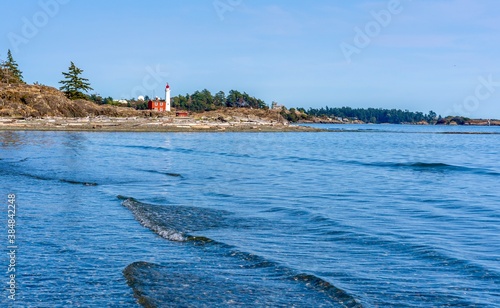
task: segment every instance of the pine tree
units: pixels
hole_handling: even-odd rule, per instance
[[[83,70],[75,66],[72,61],[68,72],[64,72],[62,73],[65,78],[66,79],[59,82],[61,85],[60,90],[64,92],[68,98],[73,100],[76,99],[84,99],[87,97],[82,92],[86,92],[90,90],[93,90],[90,86],[88,79],[80,77],[83,72]]]
[[[13,58],[10,50],[8,50],[7,59],[7,60],[2,63],[1,66],[1,75],[2,81],[6,82],[7,83],[20,83],[24,84],[22,73],[19,69],[18,65],[14,59]]]

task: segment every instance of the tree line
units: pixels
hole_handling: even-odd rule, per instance
[[[192,94],[180,95],[173,97],[171,103],[172,107],[195,112],[215,110],[227,107],[243,107],[259,109],[268,108],[267,104],[262,100],[249,95],[245,92],[242,93],[236,90],[230,90],[227,95],[222,90],[213,95],[209,90],[204,89],[200,91],[196,91]]]
[[[351,120],[359,120],[364,122],[377,124],[384,123],[396,124],[407,123],[416,123],[424,121],[431,123],[437,122],[442,117],[438,115],[432,110],[425,114],[421,112],[412,112],[407,110],[395,109],[371,108],[365,108],[337,107],[332,108],[327,106],[318,109],[310,108],[306,113],[311,116],[320,117],[325,116],[331,118],[347,118]]]

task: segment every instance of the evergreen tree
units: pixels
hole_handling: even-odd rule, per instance
[[[225,93],[223,91],[219,91],[215,96],[214,99],[214,103],[216,107],[220,107],[225,106],[226,98]]]
[[[318,109],[310,108],[306,113],[313,116],[326,116],[334,118],[348,118],[352,120],[358,119],[365,122],[374,123],[390,123],[394,124],[407,123],[417,123],[425,120],[431,123],[435,123],[437,114],[431,110],[428,115],[425,115],[421,112],[411,112],[407,110],[403,110],[375,108],[367,108],[369,109],[358,108],[354,109],[349,107],[332,108],[328,107]]]
[[[62,73],[65,78],[65,80],[60,81],[61,85],[60,90],[64,92],[68,98],[73,100],[76,99],[84,99],[87,97],[82,92],[86,92],[93,89],[87,79],[80,76],[83,72],[83,70],[75,66],[75,65],[72,61],[68,72],[64,72]]]
[[[268,109],[268,107],[263,100],[251,96],[245,92],[242,93],[232,89],[227,96],[222,90],[213,95],[207,88],[200,91],[196,91],[192,94],[180,95],[172,98],[172,107],[179,109],[183,109],[194,112],[215,110],[228,107],[242,108],[240,107]]]
[[[7,55],[7,60],[1,64],[1,73],[0,71],[2,81],[6,82],[7,83],[20,83],[24,84],[22,73],[19,69],[17,64],[12,55],[10,50],[9,48]]]

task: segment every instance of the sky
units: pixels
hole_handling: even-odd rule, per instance
[[[85,0],[0,1],[0,59],[5,59],[9,48],[27,83],[38,83],[57,87],[71,61],[84,70],[83,77],[88,78],[96,94],[117,99],[127,99],[143,95],[164,97],[165,83],[171,84],[172,96],[207,89],[213,93],[234,89],[262,99],[269,105],[274,101],[289,107],[328,107],[393,108],[427,113],[432,110],[442,115],[458,115],[475,118],[500,118],[500,0],[320,0],[312,1],[284,0],[125,0],[119,1]]]

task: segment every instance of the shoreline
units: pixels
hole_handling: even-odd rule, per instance
[[[76,118],[58,117],[36,118],[4,118],[0,117],[0,131],[63,131],[76,132],[80,131],[85,132],[332,132],[336,131],[323,128],[307,126],[307,124],[335,124],[333,123],[296,123],[292,124],[267,120],[258,118],[233,121],[219,121],[211,119],[200,120],[189,117],[180,118],[176,117],[142,117],[138,116],[128,117],[118,117],[99,116],[95,117]],[[469,125],[459,125],[464,126],[477,127],[482,126],[486,127],[489,125],[474,124]],[[398,124],[368,124],[364,123],[364,125],[400,125]],[[341,123],[347,126],[355,123]],[[455,126],[441,124],[437,126]]]
[[[113,117],[103,117],[71,118],[53,117],[55,118],[26,119],[0,118],[0,131],[61,131],[104,132],[325,132],[325,129],[303,126],[264,121],[260,120],[256,121],[238,122],[219,122],[195,120],[191,118],[170,118],[166,117],[158,118],[128,117],[129,118]]]

